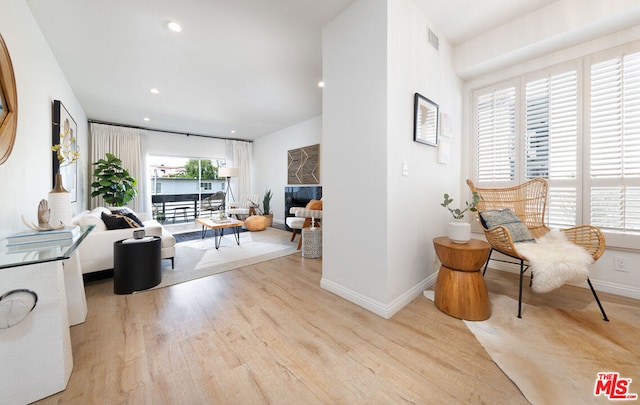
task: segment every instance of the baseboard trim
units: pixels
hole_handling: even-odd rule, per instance
[[[590,279],[595,290],[635,299],[640,299],[640,289],[606,281],[590,278]],[[490,269],[512,273],[519,274],[519,264],[514,264],[492,261],[489,265]],[[584,283],[572,284],[571,285],[582,288],[588,288],[588,284]]]
[[[435,284],[437,277],[437,273],[434,273],[421,281],[421,282],[411,288],[388,304],[384,304],[376,300],[370,298],[356,291],[324,278],[321,279],[321,288],[333,293],[386,319],[389,319],[396,313],[418,296],[422,294],[425,289]]]

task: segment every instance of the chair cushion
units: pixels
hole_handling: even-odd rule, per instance
[[[267,218],[263,216],[257,215],[253,215],[255,216],[251,216],[244,221],[244,225],[247,230],[252,231],[264,231],[267,227]]]
[[[286,223],[290,228],[295,229],[302,229],[305,221],[305,218],[293,217],[287,217],[286,219]]]
[[[322,219],[323,215],[323,210],[319,210],[297,209],[295,213],[296,218],[297,217],[310,218]]]
[[[509,232],[514,243],[521,242],[535,242],[534,238],[527,227],[513,211],[507,208],[508,209],[496,210],[489,210],[480,212],[480,217],[485,228],[490,229],[497,226],[505,226]]]
[[[226,210],[226,213],[229,215],[249,215],[250,210],[248,209],[250,208],[230,208]]]

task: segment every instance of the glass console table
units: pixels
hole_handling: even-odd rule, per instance
[[[94,227],[94,225],[89,226],[81,227],[81,232],[74,237],[71,244],[52,245],[44,247],[37,247],[37,244],[33,243],[34,249],[24,249],[20,251],[12,251],[7,245],[7,239],[0,240],[0,269],[60,260],[65,260],[71,258],[77,248],[84,239],[91,231]]]
[[[0,390],[3,400],[9,403],[30,403],[65,389],[70,376],[73,364],[69,326],[83,322],[87,313],[84,287],[77,248],[91,231],[93,226],[81,228],[81,232],[74,237],[70,244],[31,249],[27,248],[17,252],[7,245],[7,239],[0,240],[0,297],[8,291],[19,290],[30,290],[38,296],[35,307],[23,321],[5,329],[0,329],[0,357],[5,367],[0,368]]]

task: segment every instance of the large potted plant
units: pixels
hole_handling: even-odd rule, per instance
[[[448,236],[451,241],[455,243],[466,244],[471,238],[471,228],[470,223],[461,221],[464,216],[464,213],[468,211],[473,212],[477,211],[476,207],[480,197],[477,192],[474,192],[472,196],[472,202],[465,201],[465,208],[462,209],[458,208],[451,208],[450,205],[454,200],[446,193],[444,195],[444,200],[441,204],[441,206],[447,208],[455,219],[455,221],[449,223]]]
[[[97,166],[92,175],[97,179],[90,186],[95,190],[91,193],[91,197],[102,196],[105,202],[111,206],[119,207],[124,206],[132,200],[137,194],[136,186],[137,182],[122,165],[122,161],[114,155],[110,153],[106,153],[106,158],[99,160],[91,165]]]
[[[272,226],[273,220],[273,214],[271,211],[270,206],[270,202],[272,197],[272,193],[270,189],[266,189],[263,199],[263,215],[267,218],[267,222],[268,226]]]

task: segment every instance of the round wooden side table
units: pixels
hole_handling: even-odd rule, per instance
[[[487,261],[490,251],[490,246],[487,242],[473,239],[465,244],[454,243],[447,237],[438,237],[433,240],[436,253],[442,264],[440,268],[436,284],[434,303],[438,309],[447,314],[460,319],[477,321],[488,319],[491,313],[489,297],[485,282],[480,270]]]

